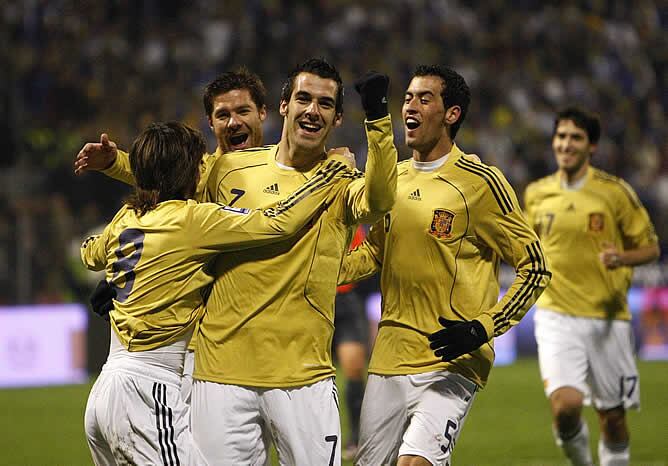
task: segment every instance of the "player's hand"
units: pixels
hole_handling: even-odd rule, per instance
[[[111,141],[106,133],[101,134],[100,143],[89,143],[85,144],[76,157],[74,164],[74,171],[77,176],[86,171],[100,171],[108,168],[115,162],[117,155],[117,146],[115,142]]]
[[[488,341],[488,337],[484,328],[480,322],[476,320],[468,321],[452,321],[439,316],[439,323],[445,328],[429,335],[429,339],[431,342],[430,347],[434,352],[436,356],[447,362],[469,353],[475,350]]]
[[[380,119],[388,114],[388,102],[387,97],[389,86],[389,76],[374,71],[369,71],[362,77],[357,80],[354,85],[356,91],[360,94],[363,107],[368,121]]]
[[[90,301],[93,312],[94,312],[108,321],[109,319],[109,313],[113,308],[113,301],[116,297],[116,290],[105,280],[101,280],[92,293],[90,297]]]
[[[333,158],[342,162],[346,164],[350,168],[356,168],[356,163],[355,154],[347,147],[339,147],[330,149],[327,153],[327,158]]]
[[[602,244],[603,250],[599,254],[599,258],[606,268],[612,270],[624,265],[620,251],[611,243],[606,242]]]

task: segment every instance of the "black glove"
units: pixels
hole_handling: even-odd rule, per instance
[[[387,96],[389,85],[389,76],[373,71],[369,71],[355,82],[355,90],[360,94],[363,108],[366,114],[366,118],[370,121],[380,119],[388,114]]]
[[[112,300],[116,298],[116,290],[105,280],[101,280],[92,293],[90,297],[90,301],[93,312],[94,312],[108,321],[109,319],[109,313],[113,308],[113,302]]]
[[[488,337],[484,328],[480,322],[476,320],[468,321],[452,321],[439,316],[439,323],[445,328],[429,335],[430,347],[434,352],[436,356],[447,362],[469,353],[475,350],[488,341]]]

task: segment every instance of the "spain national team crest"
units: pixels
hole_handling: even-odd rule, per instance
[[[594,213],[590,213],[589,216],[588,231],[595,233],[603,232],[604,228],[604,214],[596,212]]]
[[[443,209],[436,209],[434,212],[429,233],[440,239],[447,239],[451,237],[453,222],[455,215],[453,212]]]

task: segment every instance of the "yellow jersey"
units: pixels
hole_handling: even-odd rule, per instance
[[[102,234],[89,237],[80,248],[83,264],[91,270],[105,270],[107,279],[117,291],[110,317],[111,324],[123,345],[130,351],[145,351],[169,344],[190,331],[203,314],[203,289],[213,281],[214,277],[208,267],[215,255],[227,251],[238,251],[279,241],[298,232],[327,201],[331,189],[327,186],[340,175],[334,172],[348,169],[334,162],[334,166],[317,174],[306,184],[286,199],[264,210],[249,210],[211,203],[198,204],[194,201],[171,200],[160,203],[156,208],[140,216],[128,205],[121,208]]]
[[[632,267],[622,267],[609,271],[598,257],[605,243],[614,244],[619,250],[630,249],[657,243],[657,237],[647,212],[630,186],[622,180],[590,166],[580,189],[568,189],[562,186],[560,177],[557,173],[531,183],[525,190],[525,205],[529,220],[541,238],[554,275],[551,284],[538,301],[540,307],[571,315],[583,317],[630,320],[630,315],[627,304],[627,293],[632,279]]]
[[[539,240],[527,222],[513,190],[499,170],[475,161],[454,145],[444,165],[432,171],[419,171],[410,160],[398,164],[398,189],[396,204],[384,220],[373,225],[365,242],[346,256],[339,281],[345,283],[366,278],[381,270],[382,311],[378,334],[370,361],[369,372],[384,375],[404,375],[443,370],[459,373],[483,387],[494,361],[493,338],[502,334],[519,322],[548,283],[550,276]],[[441,361],[429,347],[428,335],[440,329],[439,316],[454,320],[480,320],[491,340],[477,350],[448,363]],[[500,259],[516,268],[515,280],[500,302],[498,277]]]

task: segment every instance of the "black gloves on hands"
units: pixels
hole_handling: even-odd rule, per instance
[[[480,322],[476,320],[468,321],[452,321],[439,316],[439,323],[445,328],[431,334],[428,339],[431,341],[430,347],[434,352],[436,356],[441,358],[445,362],[451,361],[465,354],[472,352],[488,341],[488,337],[484,328]]]
[[[116,297],[116,290],[105,280],[101,280],[92,293],[90,297],[90,301],[93,312],[94,312],[108,321],[109,319],[109,313],[113,308],[113,301]]]
[[[369,71],[355,82],[355,90],[360,94],[363,107],[368,121],[376,120],[388,115],[387,95],[389,86],[389,76],[373,71]]]

